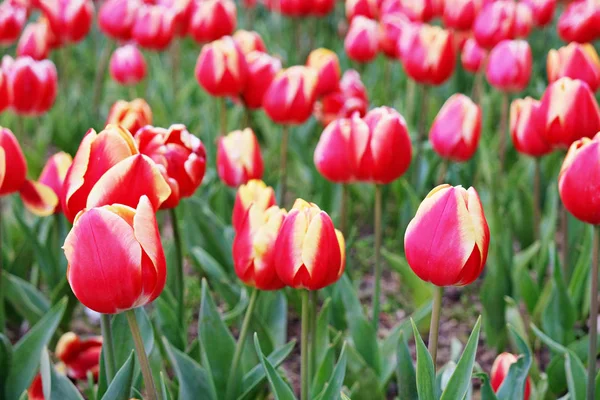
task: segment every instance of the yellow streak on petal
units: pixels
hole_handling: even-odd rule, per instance
[[[323,228],[323,223],[321,218],[313,218],[310,222],[303,241],[302,248],[302,261],[311,276],[315,267],[315,261],[319,250],[319,246]]]

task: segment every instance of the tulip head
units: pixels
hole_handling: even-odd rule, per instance
[[[237,25],[237,12],[235,3],[230,0],[208,0],[199,2],[192,14],[189,27],[189,33],[194,40],[199,43],[204,43],[211,42],[233,33]]]
[[[341,78],[341,69],[338,57],[335,52],[324,48],[320,48],[315,50],[314,50],[309,54],[306,65],[317,70],[318,74],[318,81],[316,89],[317,96],[321,96],[329,94],[337,89]]]
[[[27,8],[10,1],[5,1],[0,4],[0,46],[8,46],[14,43],[18,39],[27,20]]]
[[[41,373],[38,373],[34,378],[32,382],[27,391],[27,400],[45,400],[43,388],[43,384],[42,380]]]
[[[466,31],[471,29],[477,16],[481,10],[483,4],[483,0],[446,0],[446,5],[443,12],[443,22],[446,27],[461,31]]]
[[[43,20],[39,20],[41,21],[28,23],[25,28],[18,42],[16,52],[18,57],[23,57],[28,56],[35,60],[42,60],[48,57],[50,49],[48,38],[51,34],[48,23]]]
[[[130,102],[120,100],[114,103],[109,112],[106,123],[107,125],[112,124],[119,125],[134,134],[141,128],[152,123],[152,112],[150,107],[144,99],[136,99]]]
[[[437,15],[441,15],[440,10],[443,14],[443,10],[440,7],[441,1],[437,0],[399,0],[401,10],[411,21],[420,22],[427,22]]]
[[[251,128],[245,128],[247,129],[234,131],[223,137],[218,140],[217,161],[217,171],[219,176],[224,183],[231,187],[237,187],[248,182],[250,180],[261,179],[264,171],[263,162],[259,144],[254,133]]]
[[[230,36],[226,36],[218,40],[204,45],[197,61],[195,72],[196,77],[200,85],[210,94],[214,96],[236,96],[242,92],[247,82],[248,67],[244,56],[234,40]]]
[[[67,332],[61,336],[56,346],[55,353],[57,357],[67,368],[67,376],[75,380],[86,380],[88,372],[92,373],[94,381],[98,381],[99,369],[99,364],[103,341],[101,336],[95,336],[83,339],[72,332]]]
[[[524,90],[527,86],[530,79],[532,67],[532,56],[531,49],[527,41],[521,40],[506,40],[501,42],[493,48],[490,54],[486,69],[486,76],[489,83],[496,89],[506,92],[518,92]]]
[[[494,392],[497,393],[500,387],[504,381],[508,374],[511,365],[517,362],[517,357],[510,353],[505,352],[498,355],[494,362],[492,366],[491,375],[491,385]],[[531,388],[530,387],[530,380],[528,376],[525,383],[524,394],[523,400],[529,400]]]
[[[600,86],[600,59],[593,46],[589,43],[583,44],[573,42],[557,50],[551,49],[548,54],[547,63],[547,69],[548,81],[551,83],[562,77],[568,77],[581,80],[587,83],[594,93]]]
[[[107,0],[101,7],[99,11],[98,20],[99,27],[102,32],[108,36],[116,40],[127,41],[131,39],[132,35],[132,31],[138,10],[142,7],[142,1],[138,0]]]
[[[247,81],[241,96],[245,106],[251,109],[257,109],[262,107],[263,103],[263,99],[266,92],[277,74],[283,68],[279,59],[262,52],[254,51],[246,55],[246,60],[248,68],[248,76]]]
[[[346,17],[348,21],[352,21],[355,17],[359,16],[363,16],[367,18],[372,19],[376,18],[378,14],[378,6],[376,0],[345,0],[345,7]]]
[[[516,4],[511,0],[498,0],[500,1],[490,2],[486,4],[476,18],[473,27],[474,36],[480,46],[487,49],[491,49],[503,40],[507,40],[515,38],[516,22]]]
[[[476,73],[480,71],[484,64],[487,57],[487,51],[483,48],[478,45],[477,41],[473,38],[468,38],[465,42],[462,48],[461,57],[461,62],[464,69],[472,73]]]
[[[560,16],[557,26],[558,33],[561,39],[566,42],[576,42],[583,43],[592,42],[600,36],[600,28],[598,23],[600,15],[596,1],[575,1],[567,5],[567,6]]]
[[[372,61],[376,56],[379,50],[379,27],[375,20],[359,15],[353,19],[344,41],[344,46],[346,53],[351,60],[363,63]]]
[[[275,193],[272,187],[268,186],[261,180],[251,180],[246,183],[241,185],[238,189],[235,200],[232,217],[232,223],[233,227],[236,232],[240,230],[246,214],[252,204],[255,212],[263,212],[276,204]]]
[[[312,0],[312,8],[311,13],[318,17],[324,17],[333,11],[335,7],[336,1],[334,0]]]
[[[556,5],[556,0],[523,0],[524,4],[528,6],[531,10],[534,22],[537,27],[542,27],[547,25],[551,22],[553,18]]]
[[[263,40],[257,32],[253,31],[241,30],[237,30],[232,37],[244,55],[247,55],[252,52],[256,51],[266,53],[267,50]]]
[[[354,70],[347,70],[340,81],[338,90],[323,97],[315,108],[315,114],[318,119],[325,127],[334,120],[338,118],[350,118],[356,113],[361,117],[366,114],[369,102],[366,90],[358,72]]]
[[[110,59],[110,66],[109,68],[112,79],[122,85],[133,85],[137,84],[145,78],[147,69],[146,62],[142,53],[134,44],[128,44],[116,49]]]
[[[49,60],[36,61],[29,57],[20,57],[14,60],[6,55],[2,61],[2,68],[5,72],[7,79],[8,95],[12,108],[17,114],[24,115],[40,115],[48,111],[54,103],[57,94],[58,82],[58,78],[55,65]]]
[[[174,11],[162,5],[157,5],[145,4],[138,12],[132,28],[132,35],[137,44],[145,48],[153,50],[161,51],[167,48],[175,36],[176,22],[176,15]]]
[[[275,77],[264,96],[263,101],[263,107],[268,116],[277,123],[282,124],[301,124],[310,118],[316,99],[316,91],[318,79],[318,75],[315,69],[302,66],[294,66],[287,69],[280,71]]]
[[[25,182],[27,171],[27,167],[25,159],[20,146],[14,134],[7,128],[0,127],[0,197],[14,193],[20,190]]]
[[[515,38],[526,38],[530,34],[534,24],[532,12],[529,6],[523,3],[516,3],[515,7],[514,32]]]
[[[388,14],[383,14],[379,24],[379,46],[382,52],[388,57],[393,59],[398,58],[399,54],[398,53],[397,44],[405,28],[410,22],[408,18],[402,13],[390,13]]]
[[[541,111],[541,102],[530,97],[523,99],[515,99],[512,103],[510,109],[510,132],[515,149],[521,153],[535,157],[540,157],[551,152],[552,148],[545,140],[544,129],[545,118]]]
[[[36,4],[48,19],[53,32],[61,41],[69,43],[75,43],[84,39],[90,31],[92,25],[94,13],[94,5],[92,0],[36,0]]]

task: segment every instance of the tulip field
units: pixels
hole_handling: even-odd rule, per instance
[[[600,1],[587,0],[0,0],[0,400],[296,400],[600,400],[599,336],[600,188],[600,56]]]

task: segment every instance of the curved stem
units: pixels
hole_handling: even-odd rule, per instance
[[[375,256],[374,291],[372,301],[372,325],[376,333],[377,332],[379,323],[381,288],[381,280],[382,272],[381,257],[382,225],[381,227],[382,213],[382,185],[375,185],[375,218],[374,222],[375,228]]]
[[[302,311],[301,344],[301,400],[309,400],[309,391],[310,385],[308,372],[309,364],[309,348],[308,344],[309,336],[309,293],[306,289],[301,292],[302,302]]]
[[[112,336],[111,317],[109,314],[101,314],[101,331],[103,340],[102,343],[102,350],[104,357],[105,372],[107,378],[107,382],[109,385],[114,377],[116,368],[115,366],[114,345]]]
[[[170,216],[176,252],[176,263],[174,284],[175,288],[175,296],[177,304],[177,314],[179,323],[181,328],[185,328],[185,317],[184,294],[185,290],[184,283],[183,258],[183,250],[179,225],[175,208],[170,208]]]
[[[438,287],[436,286],[434,290],[434,294],[430,328],[429,336],[428,349],[431,355],[434,365],[434,367],[437,371],[437,353],[438,347],[439,327],[441,308],[442,299],[443,293],[443,287]]]
[[[597,335],[598,313],[598,284],[599,262],[600,240],[600,227],[595,225],[594,231],[593,258],[591,272],[591,276],[590,295],[591,297],[589,323],[589,348],[588,371],[587,398],[589,400],[595,400],[595,394],[596,363],[597,351]]]
[[[157,394],[156,387],[151,371],[149,361],[145,351],[144,345],[135,313],[135,310],[132,309],[125,312],[135,345],[135,349],[138,359],[146,388],[147,398],[150,400],[156,400],[159,398]]]
[[[289,125],[283,125],[282,132],[282,137],[280,153],[280,188],[279,203],[284,204],[287,191],[287,155],[288,151],[289,131]]]
[[[541,213],[541,190],[540,186],[541,180],[541,162],[540,158],[535,158],[534,183],[534,188],[533,186],[534,195],[533,202],[534,200],[534,205],[533,209],[534,213],[534,238],[536,241],[541,239],[540,231]]]

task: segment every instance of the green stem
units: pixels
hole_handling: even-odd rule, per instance
[[[222,97],[219,99],[220,105],[220,123],[221,135],[224,135],[223,136],[227,134],[227,112],[226,97]]]
[[[283,125],[282,130],[282,137],[280,153],[280,189],[279,204],[285,204],[285,200],[287,192],[287,155],[288,151],[289,131],[289,125]]]
[[[382,227],[382,185],[375,185],[375,218],[374,222],[375,228],[375,257],[374,290],[372,302],[373,306],[372,313],[372,325],[376,333],[378,331],[379,323],[381,289],[381,278],[382,274],[381,255]]]
[[[179,225],[177,217],[176,209],[172,208],[170,211],[170,216],[176,252],[176,263],[174,284],[175,288],[175,294],[177,305],[177,314],[180,327],[183,329],[185,328],[185,315],[184,294],[185,290],[184,281],[183,249]]]
[[[422,155],[424,144],[427,139],[427,120],[428,108],[429,88],[427,85],[423,85],[421,89],[422,92],[421,97],[421,102],[419,111],[418,134],[417,142],[415,148],[414,158],[415,162],[413,179],[415,187],[417,187],[422,161]]]
[[[102,99],[102,95],[105,78],[106,71],[108,67],[109,62],[112,49],[112,42],[108,41],[105,44],[100,57],[94,80],[92,103],[92,109],[95,114],[96,118],[100,118],[100,111],[99,107]]]
[[[342,192],[340,210],[339,224],[340,230],[342,234],[346,235],[346,224],[348,208],[348,184],[342,184]]]
[[[143,341],[135,314],[135,310],[132,309],[125,312],[129,325],[134,342],[137,355],[146,388],[146,392],[148,400],[156,400],[159,398],[156,390],[156,386],[152,375],[148,358],[146,354]]]
[[[251,320],[255,309],[258,296],[260,292],[257,288],[253,288],[247,309],[244,318],[241,329],[236,346],[234,354],[227,386],[226,400],[234,400],[237,398],[239,386],[237,383],[238,368],[240,363],[245,342],[248,335]]]
[[[564,279],[568,279],[569,275],[568,256],[569,247],[568,228],[568,212],[566,208],[562,204],[561,209],[561,237],[562,241],[561,256],[561,265],[563,272]]]
[[[108,385],[114,377],[116,368],[115,359],[114,342],[113,344],[111,321],[111,316],[108,314],[101,314],[101,330],[103,341],[102,351],[104,356],[104,362],[106,375]]]
[[[6,318],[5,314],[4,295],[4,285],[3,281],[4,277],[3,264],[3,253],[2,248],[3,250],[2,235],[2,226],[3,204],[1,197],[0,199],[0,333],[4,333],[5,331]]]
[[[245,106],[244,107],[244,111],[243,124],[242,128],[251,128],[252,130],[251,118],[251,114],[252,110],[249,107]]]
[[[173,41],[170,47],[169,51],[171,59],[172,77],[173,101],[175,101],[177,93],[178,87],[179,73],[180,63],[181,47],[181,43],[180,39],[176,37]]]
[[[506,136],[508,135],[507,130],[508,130],[509,94],[508,92],[503,92],[502,95],[501,118],[500,123],[499,148],[500,168],[500,172],[502,172],[504,168],[505,155],[506,151]]]
[[[484,74],[483,69],[483,67],[481,71],[476,72],[472,89],[472,93],[471,95],[473,99],[473,100],[476,104],[480,104],[482,96],[483,82]]]
[[[589,323],[589,348],[588,371],[587,398],[589,400],[595,400],[595,394],[596,363],[597,349],[597,335],[598,313],[598,284],[599,262],[600,234],[600,226],[594,226],[594,233],[593,258],[592,264],[591,273],[590,297],[591,296]]]
[[[534,202],[533,208],[534,214],[534,238],[536,241],[541,239],[540,231],[541,215],[541,190],[540,186],[541,180],[541,158],[535,158],[535,163],[533,188]]]
[[[416,90],[416,82],[409,78],[407,81],[407,86],[406,90],[408,95],[406,96],[407,100],[405,107],[406,117],[414,127],[414,106]]]
[[[448,169],[448,161],[445,159],[443,159],[438,172],[437,182],[436,185],[438,186],[442,184],[443,184],[446,179],[446,177]]]
[[[317,319],[318,297],[318,291],[310,291],[310,323],[310,339],[309,362],[309,375],[312,379],[315,375],[316,371],[316,347],[317,325]]]
[[[301,344],[301,400],[309,400],[309,390],[310,386],[308,370],[309,366],[309,348],[308,344],[309,338],[309,293],[306,289],[301,292],[302,301]]]
[[[437,287],[437,285],[434,289],[434,294],[432,310],[430,329],[429,336],[428,349],[431,355],[434,364],[434,368],[438,369],[437,368],[437,353],[438,347],[439,327],[441,308],[442,299],[443,293],[443,287]]]

